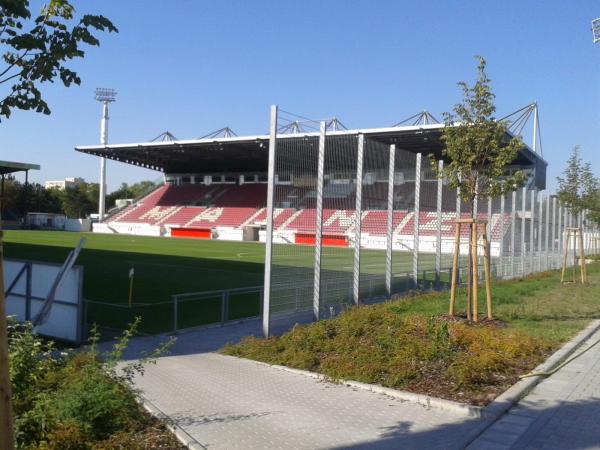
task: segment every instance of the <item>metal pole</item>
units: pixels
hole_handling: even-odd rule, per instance
[[[275,174],[276,148],[276,137],[277,127],[278,109],[276,105],[272,105],[270,112],[270,132],[269,143],[268,166],[267,205],[267,219],[265,242],[266,242],[265,251],[265,264],[262,323],[263,334],[266,338],[270,336],[270,325],[271,281],[272,257],[273,219],[274,184]]]
[[[386,259],[386,291],[388,298],[392,293],[393,261],[393,210],[394,188],[395,164],[395,159],[396,145],[391,143],[389,155],[388,180],[387,212],[386,236],[387,238]]]
[[[500,198],[500,225],[499,233],[500,231],[499,240],[499,253],[498,258],[500,270],[499,272],[501,277],[504,278],[505,274],[504,265],[504,257],[503,253],[504,249],[504,244],[505,222],[505,196],[503,193]],[[490,233],[490,241],[493,239]]]
[[[523,276],[525,273],[525,265],[524,267],[525,259],[525,226],[526,220],[525,222],[526,206],[526,188],[524,187],[522,191],[522,206],[521,229],[521,271],[520,276]],[[533,217],[533,206],[532,208],[532,219]]]
[[[559,208],[558,209],[558,225],[557,230],[558,248],[556,253],[555,263],[559,268],[560,262],[561,253],[563,249],[563,229],[562,231],[563,223],[563,208],[561,204],[558,204]]]
[[[441,175],[443,170],[443,160],[438,160],[438,174],[439,174],[437,182],[437,192],[436,215],[436,244],[435,267],[436,286],[439,288],[441,275],[441,258],[442,254],[441,250],[442,240],[441,236],[442,218],[442,206],[443,184],[443,179]]]
[[[550,262],[549,263],[552,269],[556,268],[556,263],[554,255],[555,255],[556,223],[556,209],[557,201],[556,197],[552,197],[552,210],[551,219],[552,224],[551,227],[551,235],[550,237],[551,247],[549,251]]]
[[[538,111],[537,102],[534,102],[534,107],[533,128],[533,143],[532,148],[534,152],[534,153],[538,153],[537,148],[538,137],[537,133],[538,127]]]
[[[538,240],[537,246],[538,254],[538,271],[542,271],[542,262],[541,258],[542,250],[542,243],[543,221],[543,195],[544,194],[540,193],[538,198],[539,204],[539,209],[538,232]]]
[[[362,201],[363,166],[364,144],[364,136],[361,132],[358,136],[357,157],[356,190],[355,200],[356,198],[354,221],[355,219],[354,256],[353,279],[353,300],[355,305],[358,305],[360,300],[360,257],[361,235]]]
[[[99,197],[99,220],[102,221],[105,215],[106,183],[106,158],[102,157],[100,161],[100,174]],[[100,133],[100,144],[104,146],[107,145],[108,139],[108,101],[103,101],[103,108]]]
[[[535,217],[536,191],[532,189],[531,194],[531,210],[530,227],[529,246],[530,244],[529,253],[529,273],[533,273],[534,269],[534,244],[535,238],[534,240],[535,226],[534,228]]]
[[[515,275],[515,244],[516,232],[515,228],[516,224],[516,191],[512,191],[511,214],[511,230],[510,253],[510,257],[511,269],[510,274],[513,279]]]
[[[322,220],[323,198],[324,170],[325,151],[326,125],[325,121],[320,121],[320,128],[318,150],[318,160],[316,198],[316,214],[314,266],[313,293],[313,319],[317,322],[320,318],[320,302],[321,298],[320,291],[321,262],[322,244]]]
[[[416,153],[415,180],[415,193],[414,216],[414,220],[413,237],[414,241],[413,246],[413,271],[412,275],[414,288],[418,287],[418,270],[419,248],[419,220],[420,198],[421,158],[422,157],[421,153]]]
[[[545,233],[544,256],[544,271],[549,269],[548,259],[549,251],[549,238],[550,206],[550,197],[549,194],[546,198],[545,224]]]

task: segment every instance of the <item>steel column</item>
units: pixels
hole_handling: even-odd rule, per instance
[[[551,229],[551,237],[550,235],[551,248],[549,252],[550,264],[551,268],[555,269],[556,267],[555,253],[556,223],[556,206],[557,204],[556,197],[552,196],[552,209],[551,220],[552,224]]]
[[[442,253],[441,249],[442,241],[441,237],[442,217],[442,206],[443,184],[443,178],[442,174],[443,170],[443,160],[439,160],[438,163],[437,195],[436,210],[436,247],[435,262],[436,284],[439,289],[441,277],[441,261]]]
[[[520,276],[523,276],[525,273],[525,228],[526,221],[525,217],[526,211],[526,188],[524,187],[522,191],[522,206],[521,229],[521,271]],[[532,209],[532,220],[533,218],[533,207]]]
[[[561,255],[562,250],[563,252],[563,231],[562,229],[564,221],[563,220],[563,207],[559,202],[558,207],[558,224],[557,231],[558,247],[556,257],[556,263],[557,267],[560,267]]]
[[[393,260],[393,211],[394,189],[395,165],[396,144],[391,144],[389,154],[388,177],[387,208],[387,212],[386,235],[387,239],[386,254],[386,277],[385,281],[386,285],[386,293],[388,297],[392,295]]]
[[[510,270],[511,277],[515,277],[515,249],[516,229],[515,231],[516,223],[516,191],[512,191],[511,214],[511,233],[510,250],[510,254],[511,272]]]
[[[320,121],[320,128],[318,150],[318,160],[316,198],[316,213],[314,259],[313,299],[313,319],[317,322],[320,318],[320,302],[321,298],[320,289],[322,239],[322,221],[323,199],[324,170],[325,152],[326,126],[325,121]]]
[[[541,257],[542,251],[542,243],[543,221],[543,195],[544,194],[540,193],[538,198],[539,204],[539,210],[538,233],[537,245],[538,255],[538,271],[542,271],[542,261]]]
[[[413,244],[413,249],[412,274],[413,284],[415,288],[418,287],[418,270],[419,248],[419,222],[420,200],[421,162],[422,157],[421,153],[416,153],[415,178],[415,196],[414,213]]]
[[[262,322],[263,334],[266,338],[270,336],[270,319],[271,285],[272,253],[273,226],[273,211],[274,189],[276,151],[276,140],[278,109],[276,105],[272,105],[270,113],[270,130],[269,143],[268,166],[267,205],[267,220],[265,240],[266,243],[265,250],[264,289],[262,311]]]
[[[363,163],[364,161],[364,136],[361,132],[358,136],[357,159],[356,185],[355,189],[356,195],[355,213],[354,218],[355,223],[354,244],[353,290],[353,300],[355,305],[358,305],[360,301],[360,258],[361,236],[362,206]]]
[[[535,221],[535,212],[536,196],[537,192],[533,189],[531,192],[531,216],[530,220],[529,253],[529,273],[534,273],[534,253],[535,231],[534,223]]]
[[[549,245],[549,238],[550,206],[550,197],[549,194],[546,198],[545,225],[545,233],[544,256],[544,260],[545,270],[549,269],[548,265]]]
[[[499,250],[499,254],[498,258],[500,271],[498,272],[503,279],[505,275],[504,264],[504,257],[503,252],[504,248],[505,218],[505,194],[501,194],[500,201],[500,220]],[[492,238],[490,233],[490,243]]]

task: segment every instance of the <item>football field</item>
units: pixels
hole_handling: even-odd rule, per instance
[[[143,321],[142,330],[149,332],[169,331],[173,328],[174,316],[172,295],[185,293],[262,286],[264,274],[264,244],[248,242],[209,241],[193,239],[169,238],[48,231],[5,231],[5,254],[6,258],[62,263],[70,250],[74,248],[81,237],[87,239],[76,264],[84,267],[83,295],[86,302],[86,319],[88,323],[97,323],[103,327],[120,329],[137,316],[141,316]],[[221,315],[221,293],[180,303],[177,312],[177,327],[182,328],[220,321]],[[307,279],[314,262],[311,248],[286,245],[274,250],[274,264],[289,269],[300,278]],[[259,315],[260,306],[259,293],[233,294],[229,300],[228,320]],[[353,249],[325,248],[322,255],[323,269],[332,273],[350,274],[352,270]],[[383,284],[385,263],[385,251],[365,250],[361,252],[361,274],[377,277]],[[403,274],[411,272],[412,254],[405,252],[394,252],[394,271]],[[419,264],[420,270],[432,269],[433,255],[423,255]],[[128,307],[129,284],[128,274],[132,267],[134,272],[132,307]]]

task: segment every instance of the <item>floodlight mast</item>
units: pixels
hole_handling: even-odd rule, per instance
[[[592,20],[593,43],[597,43],[600,42],[600,18],[595,18],[597,19]]]
[[[108,104],[116,100],[116,92],[114,89],[106,88],[97,88],[95,91],[95,100],[102,102],[103,106],[100,130],[100,145],[107,145],[108,141]],[[105,212],[106,186],[106,159],[102,156],[100,163],[100,175],[99,198],[99,211],[98,213],[100,221],[104,220]]]

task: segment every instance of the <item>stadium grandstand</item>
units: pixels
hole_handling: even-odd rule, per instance
[[[76,146],[76,151],[162,172],[164,183],[148,194],[127,207],[111,212],[99,223],[94,224],[94,232],[240,241],[265,241],[269,135],[237,136],[227,127],[219,133],[195,140],[177,140],[170,132],[166,138],[141,143],[83,146]],[[323,189],[322,235],[325,246],[353,246],[354,226],[354,204],[356,196],[355,164],[347,163],[356,159],[355,139],[360,133],[376,144],[386,145],[393,144],[405,154],[433,155],[441,160],[443,145],[440,139],[444,126],[425,111],[406,120],[417,118],[411,123],[402,122],[393,127],[347,130],[335,119],[331,121],[327,133],[328,144],[347,153],[348,159],[336,155],[326,156],[326,184]],[[436,195],[426,195],[430,186],[435,193],[437,180],[428,163],[424,163],[421,175],[421,206],[415,214],[415,166],[404,165],[401,157],[395,161],[393,230],[394,242],[401,246],[413,239],[415,222],[419,226],[420,251],[435,248]],[[276,181],[273,216],[273,243],[313,244],[315,239],[316,201],[315,178],[308,169],[306,177],[296,170],[292,175],[279,171]],[[366,159],[362,194],[361,241],[368,248],[385,248],[388,174]],[[525,144],[508,170],[524,169],[529,175],[527,189],[545,190],[547,163],[537,151]],[[302,129],[299,123],[292,123],[279,128],[278,141],[301,151],[303,160],[316,160],[318,133]],[[456,214],[468,214],[468,207],[456,208],[456,194],[445,187],[442,203],[442,232],[444,237],[452,238]],[[494,204],[490,228],[493,241],[510,228],[503,225],[510,218]]]

